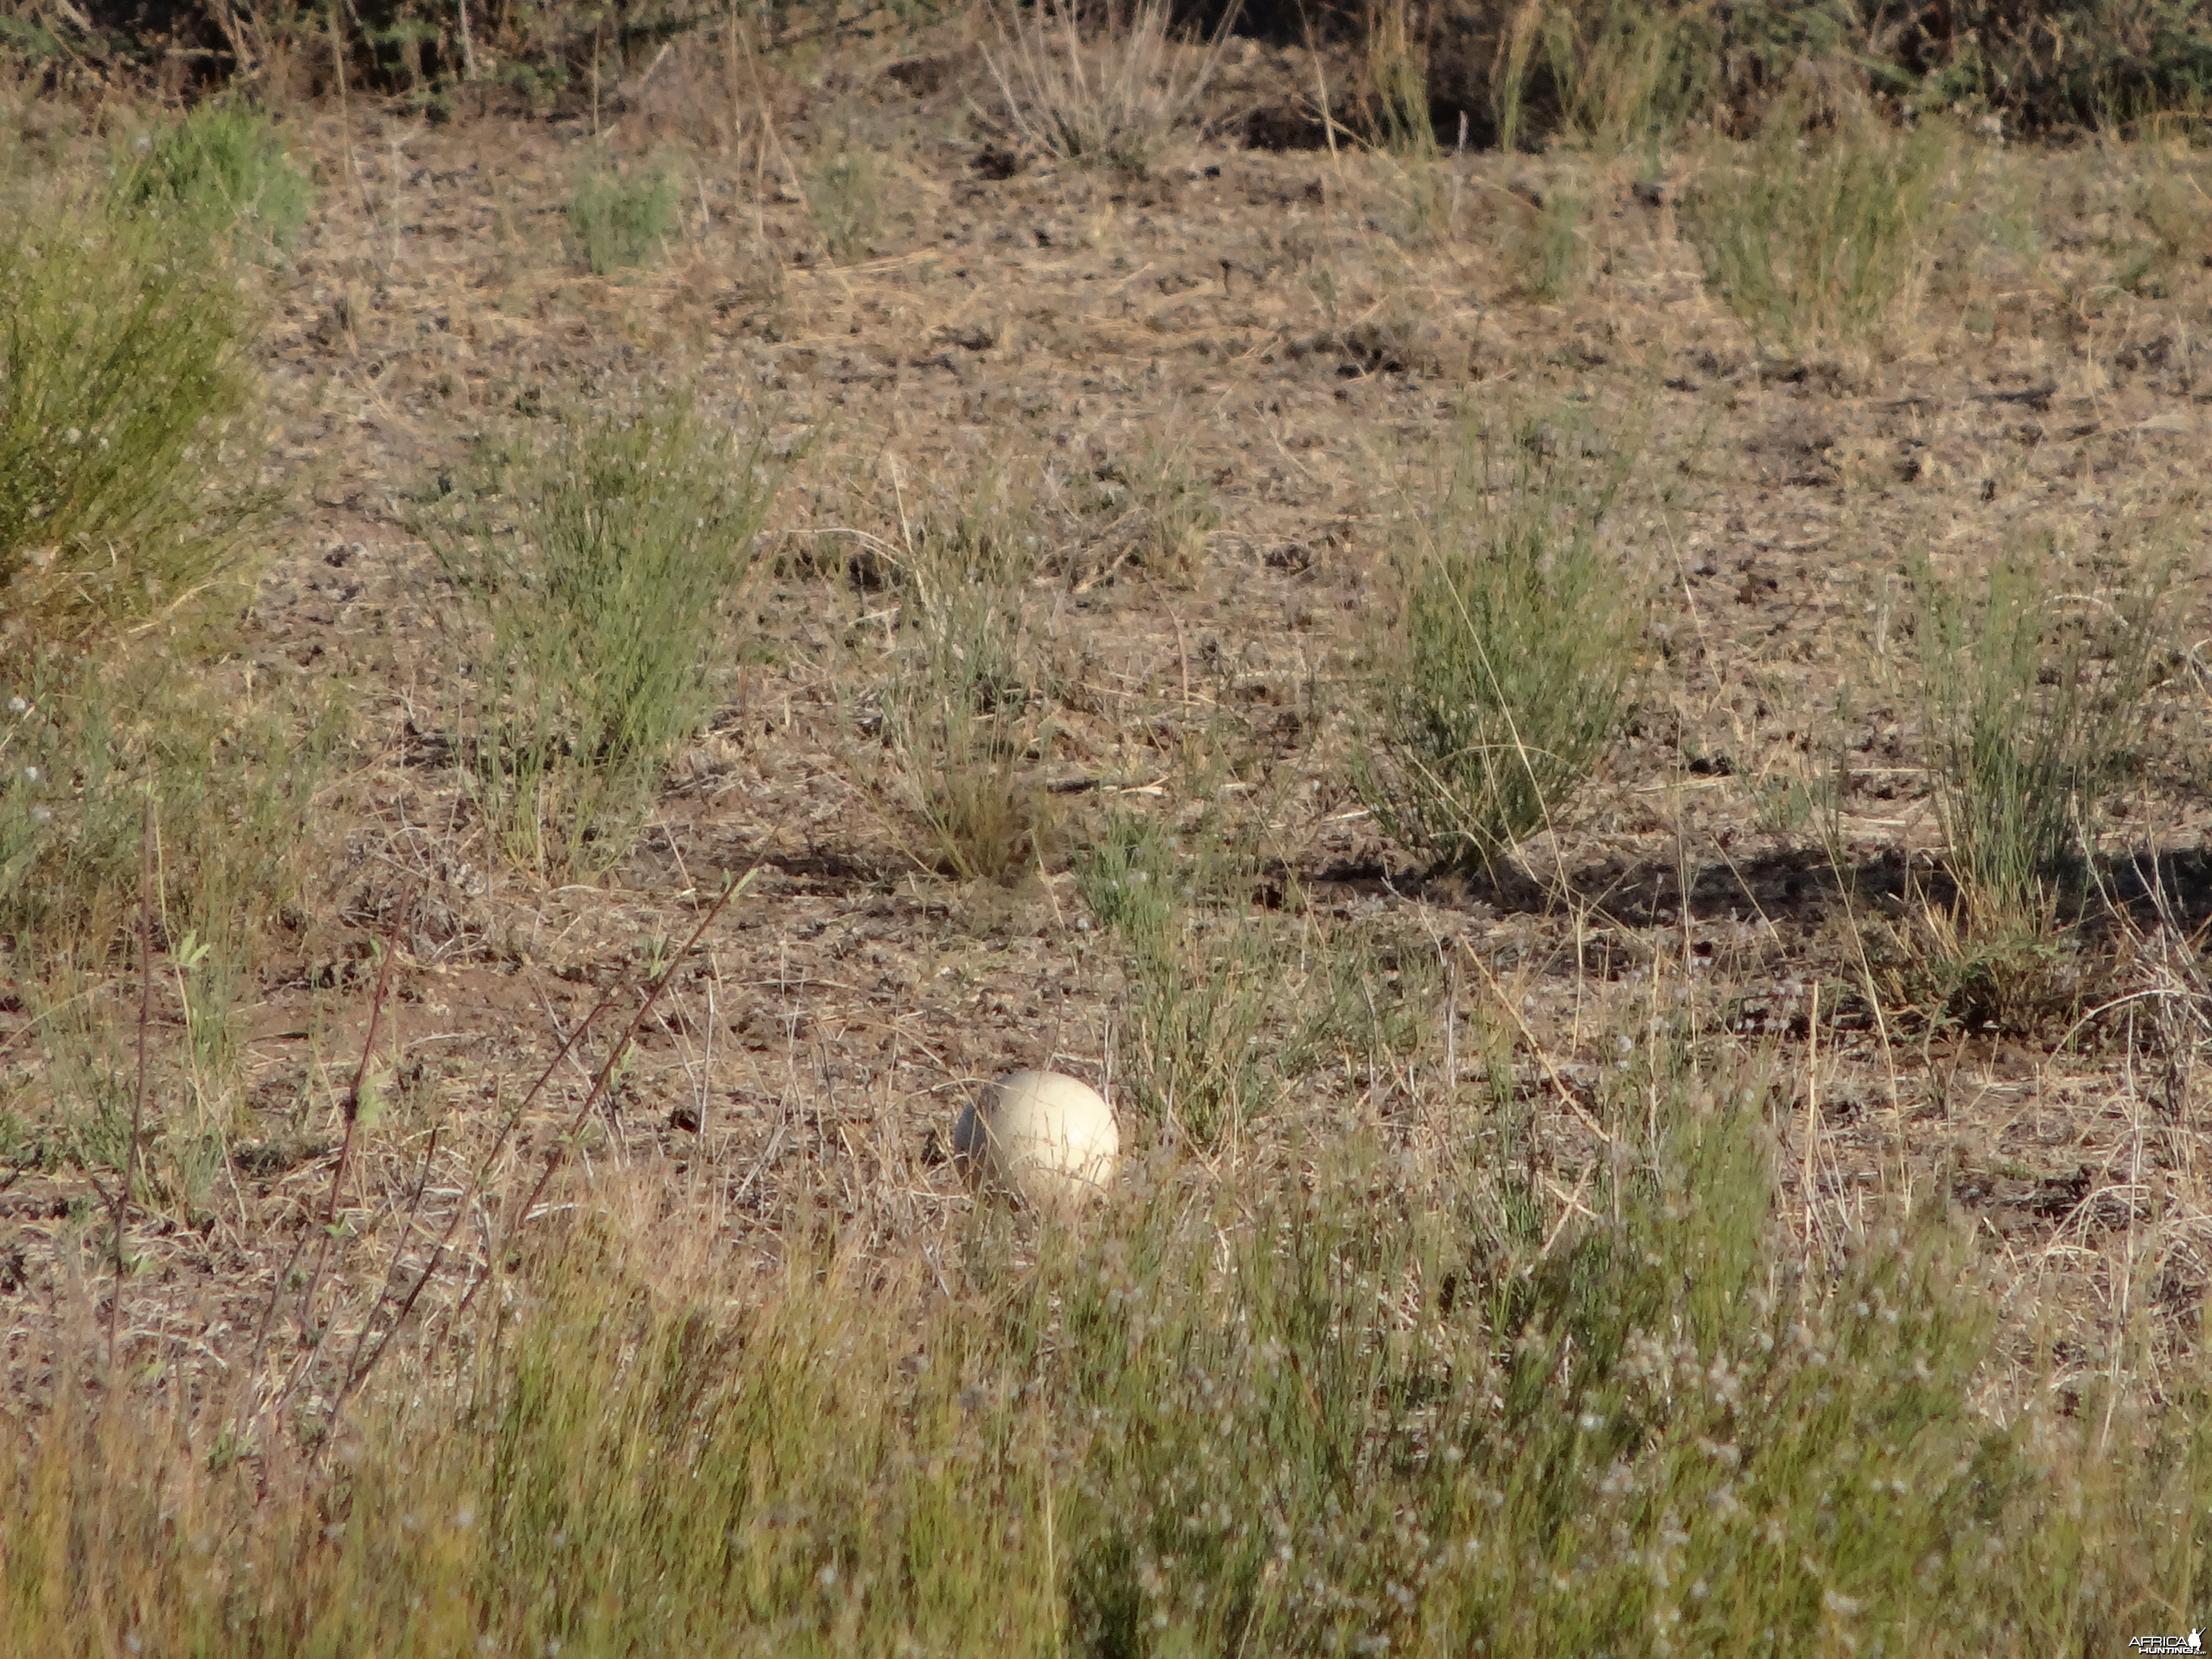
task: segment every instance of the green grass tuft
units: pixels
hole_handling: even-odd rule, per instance
[[[657,258],[679,198],[681,181],[674,164],[664,160],[626,166],[595,147],[577,168],[569,205],[569,225],[587,270],[600,277],[652,264]]]
[[[1270,1028],[1297,1013],[1274,927],[1248,913],[1255,872],[1249,858],[1222,841],[1218,825],[1200,825],[1190,850],[1152,818],[1118,811],[1106,817],[1077,864],[1078,885],[1092,913],[1121,947],[1127,990],[1118,1051],[1124,1095],[1143,1115],[1204,1149],[1223,1145],[1270,1110],[1300,1067],[1318,1059],[1313,1043],[1279,1045]]]
[[[1637,661],[1642,613],[1619,558],[1602,536],[1632,456],[1596,456],[1591,434],[1572,422],[1556,428],[1526,423],[1510,436],[1468,428],[1433,504],[1424,508],[1401,556],[1402,608],[1395,629],[1381,644],[1364,691],[1364,744],[1355,761],[1355,781],[1386,834],[1449,865],[1492,864],[1540,829],[1598,763],[1624,716]]]
[[[808,208],[833,261],[844,264],[867,256],[884,225],[886,210],[886,189],[890,175],[890,157],[848,130],[838,135],[836,142],[815,157],[809,167]]]
[[[178,124],[149,138],[143,153],[118,180],[118,198],[130,208],[174,213],[201,234],[234,231],[241,240],[273,252],[289,246],[305,225],[316,195],[311,179],[293,161],[280,131],[266,112],[246,103],[225,101],[201,105]]]
[[[254,398],[247,356],[256,322],[251,304],[202,228],[165,216],[121,213],[97,199],[53,192],[29,204],[0,248],[0,650],[18,650],[26,635],[52,643],[157,618],[173,621],[241,599],[249,580],[240,534],[258,502],[236,479],[252,475],[247,416]]]
[[[2113,605],[2094,600],[2054,601],[2066,578],[2053,558],[2009,557],[1997,563],[1978,596],[1965,597],[1922,556],[1911,570],[1920,604],[1913,637],[1936,803],[1954,877],[1982,925],[2021,925],[2046,915],[2055,902],[2079,890],[2095,843],[2105,800],[2135,757],[2144,732],[2145,696],[2161,668],[2158,609],[2164,584],[2153,574]]]
[[[749,573],[771,488],[757,445],[708,414],[681,402],[655,412],[582,414],[556,420],[544,436],[518,428],[488,447],[453,495],[422,515],[459,598],[456,638],[474,687],[472,699],[457,713],[459,744],[498,842],[512,861],[551,879],[604,872],[627,853],[675,751],[701,728],[720,696],[731,601]]]
[[[1715,147],[1685,204],[1685,223],[1700,248],[1710,287],[1744,320],[1763,347],[1799,355],[1814,345],[1860,346],[1911,307],[1935,256],[1946,179],[1958,152],[1953,132],[1937,118],[1898,131],[1870,115],[1852,115],[1827,132],[1807,131],[1802,101],[1785,101],[1770,116],[1761,137],[1749,145]]]
[[[1010,882],[1040,866],[1054,818],[1036,775],[1031,753],[1048,746],[1048,711],[1025,589],[1035,563],[1037,524],[1026,507],[994,485],[945,517],[900,515],[899,542],[872,553],[897,599],[898,627],[887,641],[892,657],[876,697],[881,737],[894,763],[892,792],[921,824],[926,843],[922,861],[957,880]]]

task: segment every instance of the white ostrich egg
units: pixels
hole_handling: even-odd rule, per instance
[[[1097,1092],[1077,1079],[1052,1072],[1030,1070],[1013,1073],[985,1088],[980,1099],[963,1109],[954,1131],[955,1158],[971,1186],[986,1182],[1015,1191],[1032,1206],[1042,1207],[1085,1200],[1102,1191],[1118,1164],[1119,1136],[1111,1109]]]

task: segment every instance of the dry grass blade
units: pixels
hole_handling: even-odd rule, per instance
[[[727,884],[672,959],[664,973],[652,983],[629,1024],[610,1050],[564,1133],[555,1141],[538,1178],[516,1210],[517,1225],[526,1223],[564,1162],[576,1135],[604,1096],[617,1066],[677,972],[690,958],[731,902],[751,886],[758,867]]]
[[[1140,0],[1126,10],[1110,3],[1095,13],[1071,0],[1042,0],[1009,20],[994,7],[1000,49],[986,56],[1015,131],[1028,144],[1047,155],[1075,163],[1108,165],[1133,174],[1148,173],[1158,163],[1176,130],[1187,122],[1212,76],[1238,7],[1231,5],[1194,64],[1172,35],[1170,7],[1163,0]]]
[[[149,1083],[149,1033],[152,1013],[152,914],[154,904],[154,804],[149,793],[142,820],[140,887],[137,925],[140,972],[140,993],[136,1045],[137,1071],[131,1130],[118,1190],[111,1207],[113,1229],[112,1252],[117,1282],[109,1309],[108,1354],[111,1370],[116,1358],[124,1282],[126,1273],[124,1231],[126,1213],[142,1170],[145,1116]]]
[[[403,936],[414,912],[417,891],[411,887],[401,902],[386,939],[360,1057],[351,1082],[339,1105],[344,1127],[322,1219],[316,1261],[301,1295],[299,1322],[303,1333],[312,1329],[314,1301],[334,1237],[344,1180],[350,1165],[362,1114],[362,1097],[389,998],[391,978]]]
[[[319,1352],[326,1331],[313,1329],[313,1304],[336,1235],[337,1212],[344,1179],[351,1162],[360,1117],[361,1100],[385,1012],[401,936],[414,908],[416,893],[410,888],[386,937],[360,1056],[352,1082],[339,1105],[344,1127],[320,1223],[315,1229],[318,1251],[301,1291],[298,1311],[300,1332],[309,1339],[265,1411],[271,1419],[279,1416]],[[252,1350],[257,1355],[264,1352],[282,1293],[306,1249],[307,1235],[303,1234],[295,1247],[284,1272],[273,1280]]]

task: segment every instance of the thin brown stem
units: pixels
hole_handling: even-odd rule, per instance
[[[386,1004],[391,975],[399,950],[400,938],[414,909],[415,890],[411,886],[402,902],[386,944],[361,1054],[353,1080],[341,1103],[344,1129],[326,1200],[316,1261],[302,1293],[300,1307],[301,1327],[304,1333],[312,1324],[313,1302],[335,1235],[337,1212],[358,1127],[362,1093],[364,1088]]]
[[[141,975],[141,995],[137,1029],[136,1079],[130,1139],[125,1152],[120,1188],[111,1200],[115,1285],[109,1308],[108,1355],[111,1370],[117,1357],[120,1311],[125,1273],[125,1231],[126,1213],[134,1193],[140,1162],[149,1087],[149,1043],[153,982],[151,909],[154,864],[154,799],[149,791],[142,819],[141,889],[137,927]]]
[[[750,885],[759,870],[757,866],[726,885],[659,977],[653,982],[622,1035],[615,1042],[563,1133],[553,1143],[538,1178],[515,1213],[517,1228],[526,1222],[543,1197],[592,1110],[605,1094],[617,1069],[668,984],[690,958],[729,903]],[[360,1370],[347,1378],[336,1397],[335,1407],[340,1407],[367,1380],[439,1264],[435,1258],[410,1292],[406,1304]],[[490,1273],[488,1270],[471,1281],[445,1328],[448,1334],[458,1326]],[[465,1204],[455,1206],[455,1219],[466,1210]],[[565,1045],[552,1064],[557,1066],[568,1045]],[[438,1256],[442,1256],[446,1241],[441,1241]],[[454,1229],[449,1223],[447,1239]]]
[[[563,1061],[602,1012],[612,1004],[617,992],[611,988],[564,1040],[501,1129],[456,1205],[422,1273],[416,1279],[364,1367],[361,1352],[375,1325],[376,1316],[390,1301],[390,1285],[398,1268],[396,1258],[384,1289],[365,1321],[347,1368],[347,1380],[339,1393],[340,1402],[353,1391],[356,1381],[374,1367],[392,1334],[405,1324],[421,1295],[439,1269],[472,1199],[478,1195],[489,1181],[513,1131]]]
[[[556,1139],[538,1180],[515,1214],[519,1227],[538,1203],[594,1107],[603,1097],[617,1068],[672,977],[686,963],[729,903],[750,885],[759,870],[757,866],[725,888],[657,981],[653,982],[626,1028],[614,1043],[563,1133]],[[467,1205],[465,1198],[456,1207],[432,1259],[374,1350],[346,1378],[335,1398],[334,1409],[340,1408],[366,1382],[441,1264]],[[591,1022],[589,1017],[555,1054],[531,1092],[533,1098]],[[460,1322],[489,1271],[471,1282],[445,1328],[449,1332]],[[510,1123],[521,1120],[519,1109]],[[481,1191],[481,1175],[474,1188]]]
[[[337,1210],[356,1132],[360,1100],[380,1029],[401,932],[412,915],[416,891],[411,885],[402,901],[395,922],[387,937],[371,1006],[368,1024],[354,1079],[340,1103],[344,1130],[320,1225],[320,1244],[300,1304],[301,1328],[304,1334],[311,1326],[313,1302],[327,1259],[335,1225]],[[251,1351],[258,1357],[265,1345],[283,1291],[306,1249],[307,1237],[303,1233],[271,1286]],[[278,1407],[289,1395],[300,1373],[296,1369],[277,1397]],[[309,1357],[319,1345],[319,1341],[310,1346]]]

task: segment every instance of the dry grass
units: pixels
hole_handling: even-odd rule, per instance
[[[1097,18],[1074,0],[1050,0],[1008,19],[994,11],[1000,41],[988,59],[1006,118],[1023,140],[1044,154],[1082,165],[1104,165],[1141,177],[1159,164],[1178,129],[1192,122],[1214,70],[1226,30],[1192,54],[1174,36],[1170,7],[1159,0],[1140,0],[1125,9],[1109,7]]]
[[[119,658],[0,687],[0,837],[10,936],[0,941],[0,1229],[8,1628],[37,1651],[354,1651],[952,1649],[1460,1651],[1866,1645],[2078,1650],[2190,1626],[2204,1595],[2202,1306],[2212,1266],[2206,1123],[2202,573],[2185,565],[2160,607],[2174,644],[2064,914],[2064,1011],[2014,1023],[1929,1005],[1881,953],[1940,893],[1945,854],[1903,551],[1976,593],[2003,552],[2058,537],[2083,605],[2131,592],[2152,535],[2197,535],[2203,284],[2167,210],[2188,158],[2136,146],[1990,154],[1952,219],[1899,228],[1925,289],[1844,350],[1814,337],[1778,369],[1677,219],[1689,157],[1435,155],[1443,214],[1410,213],[1403,157],[1194,148],[1189,167],[985,169],[959,112],[1006,92],[951,27],[864,80],[836,53],[684,48],[606,94],[599,142],[623,158],[682,154],[688,188],[660,264],[617,284],[580,271],[558,240],[574,147],[543,126],[351,106],[301,112],[325,190],[274,284],[258,356],[276,524],[268,574],[222,657],[181,641],[126,721]],[[440,564],[395,504],[438,498],[488,428],[650,399],[671,380],[747,391],[780,486],[713,656],[721,677],[604,875],[556,884],[507,859],[456,732],[483,663],[450,649]],[[1625,558],[1655,573],[1640,706],[1583,785],[1504,868],[1424,877],[1355,796],[1355,697],[1413,524],[1395,481],[1452,447],[1470,402],[1502,423],[1577,406],[1607,428],[1649,407],[1644,457],[1605,521]],[[942,1155],[957,1106],[988,1076],[1041,1063],[1100,1082],[1121,1108],[1131,1172],[1087,1231],[973,1206]],[[816,185],[856,131],[901,159],[866,242],[827,264]],[[1584,192],[1572,281],[1532,283],[1515,232],[1562,179]],[[9,106],[11,155],[80,180],[105,142],[35,99]],[[1224,45],[1210,104],[1310,95],[1314,61]],[[1038,818],[948,811],[966,775]],[[65,913],[42,872],[88,872]]]

